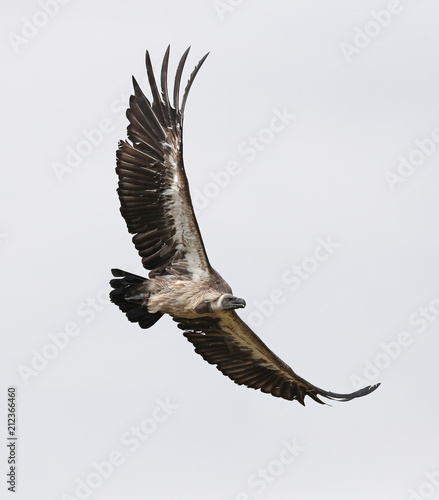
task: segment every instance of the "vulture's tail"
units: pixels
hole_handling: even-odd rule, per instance
[[[163,314],[159,312],[153,313],[148,312],[146,305],[134,300],[128,296],[132,296],[138,286],[145,283],[148,279],[117,269],[112,269],[112,274],[117,279],[113,279],[109,282],[113,289],[110,293],[110,300],[118,306],[126,315],[129,321],[139,323],[140,327],[146,329],[151,327],[160,319]]]

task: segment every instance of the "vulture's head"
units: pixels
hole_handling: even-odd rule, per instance
[[[231,294],[224,294],[219,297],[215,303],[216,310],[229,310],[233,309],[244,308],[246,304],[245,300],[237,297]]]
[[[211,314],[217,312],[230,310],[234,309],[243,308],[246,306],[245,300],[228,293],[224,293],[214,298],[205,298],[194,310],[199,314]]]

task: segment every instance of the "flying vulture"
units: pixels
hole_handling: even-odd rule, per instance
[[[303,404],[306,395],[323,404],[319,396],[332,400],[347,401],[371,393],[379,384],[367,387],[349,394],[340,394],[320,389],[299,376],[285,363],[273,353],[237,314],[234,310],[245,307],[245,301],[233,295],[231,288],[209,262],[194,212],[183,162],[182,128],[186,101],[195,77],[208,54],[201,59],[192,71],[180,102],[180,87],[183,69],[190,49],[185,51],[178,65],[171,96],[168,87],[168,72],[169,46],[163,58],[160,76],[160,91],[157,85],[149,55],[146,51],[146,68],[153,101],[147,99],[133,77],[134,94],[130,99],[127,115],[129,122],[127,130],[128,140],[120,141],[117,153],[118,194],[121,206],[121,212],[145,268],[150,271],[148,279],[113,268],[110,298],[126,315],[131,322],[137,322],[141,328],[150,328],[165,314],[169,314],[178,324],[184,335],[194,346],[197,353],[236,383],[289,400],[296,400]]]

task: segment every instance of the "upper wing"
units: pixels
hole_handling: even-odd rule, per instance
[[[368,394],[376,389],[379,385],[369,386],[349,394],[339,394],[323,390],[311,384],[299,376],[286,364],[271,351],[260,339],[239,317],[235,312],[231,311],[216,317],[201,317],[197,319],[188,319],[174,318],[180,328],[184,330],[184,335],[195,347],[195,351],[211,364],[215,364],[220,371],[239,385],[243,384],[250,388],[259,389],[263,392],[289,400],[297,399],[303,406],[305,395],[322,404],[319,396],[334,400],[347,401]]]
[[[182,154],[182,130],[184,110],[189,90],[197,73],[208,54],[200,60],[190,76],[180,105],[179,93],[182,73],[189,49],[183,55],[177,68],[173,90],[173,107],[170,102],[167,85],[169,46],[163,60],[161,71],[161,96],[157,87],[148,51],[146,54],[146,68],[152,95],[152,104],[145,96],[133,77],[134,91],[127,114],[129,120],[128,137],[132,144],[127,141],[120,141],[117,153],[117,166],[116,171],[119,177],[118,193],[121,205],[121,212],[127,224],[129,232],[134,234],[133,241],[142,259],[143,266],[151,271],[150,276],[164,273],[192,273],[194,281],[209,273],[210,267],[194,212],[190,196],[187,178],[184,170]]]

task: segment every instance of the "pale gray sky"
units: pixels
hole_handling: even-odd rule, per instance
[[[439,247],[437,224],[439,209],[439,7],[436,1],[313,1],[273,2],[229,0],[178,2],[39,0],[1,7],[2,113],[0,253],[3,264],[0,422],[2,490],[7,492],[7,387],[17,387],[17,499],[75,499],[284,500],[408,500],[439,497],[439,470],[436,384],[438,379]],[[369,397],[325,407],[308,400],[306,408],[236,385],[199,357],[168,317],[146,332],[128,321],[107,299],[112,266],[146,275],[119,212],[114,168],[117,141],[126,137],[125,107],[131,90],[131,75],[145,83],[144,54],[148,48],[157,71],[169,43],[172,73],[183,51],[191,44],[184,80],[204,53],[211,51],[193,86],[185,111],[185,163],[203,237],[211,262],[248,306],[239,313],[271,348],[301,376],[327,390],[345,392],[380,381],[382,386]]]

